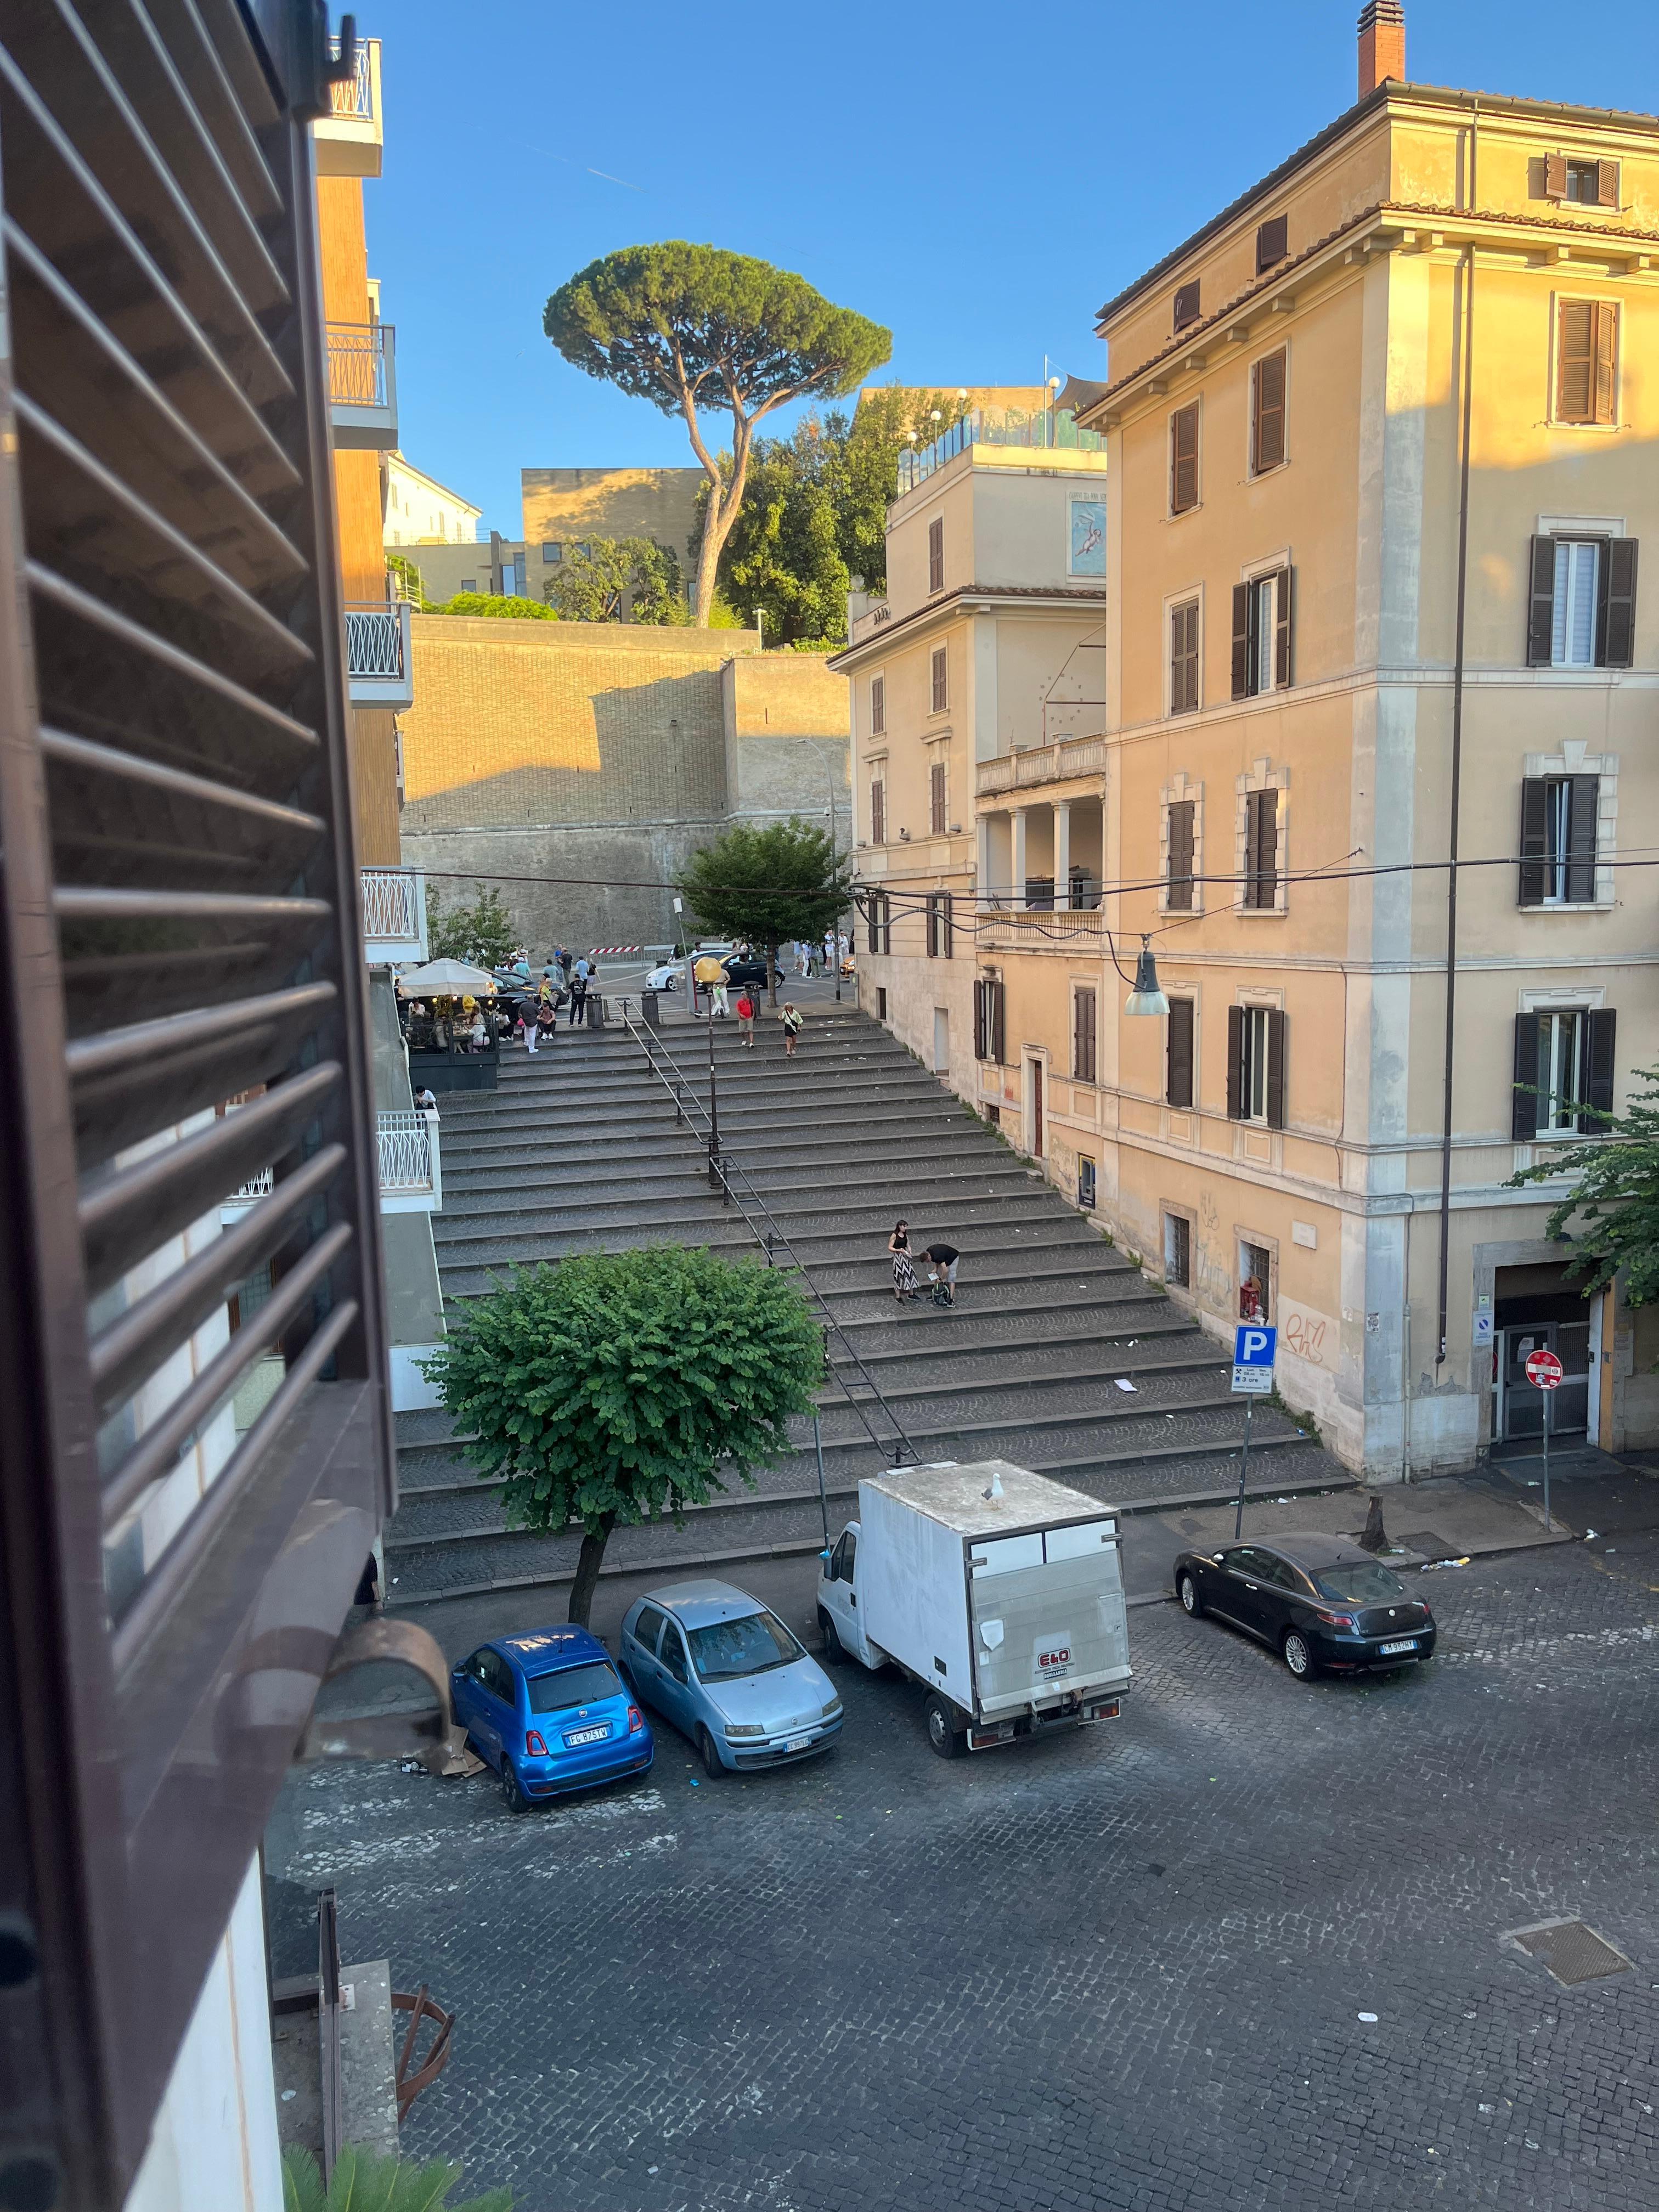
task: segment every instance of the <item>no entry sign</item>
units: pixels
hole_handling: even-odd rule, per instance
[[[1553,1352],[1545,1349],[1532,1352],[1526,1363],[1525,1370],[1528,1380],[1534,1386],[1543,1390],[1553,1390],[1560,1385],[1564,1372],[1561,1360]]]

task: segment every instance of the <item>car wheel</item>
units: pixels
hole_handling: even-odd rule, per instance
[[[1309,1680],[1317,1672],[1311,1651],[1304,1638],[1298,1632],[1292,1630],[1286,1633],[1280,1649],[1287,1668],[1299,1680]]]
[[[962,1749],[962,1738],[956,1727],[954,1710],[945,1699],[935,1694],[928,1697],[926,1707],[926,1720],[930,1747],[941,1758],[948,1759],[957,1757]]]
[[[822,1641],[823,1656],[826,1663],[832,1665],[839,1663],[844,1656],[844,1652],[832,1620],[827,1613],[821,1609],[818,1614]]]
[[[1190,1572],[1183,1571],[1179,1579],[1177,1588],[1179,1599],[1184,1611],[1190,1616],[1195,1618],[1201,1617],[1204,1611],[1203,1602],[1199,1594],[1194,1578]]]
[[[706,1728],[699,1728],[697,1738],[697,1747],[708,1776],[712,1780],[723,1779],[726,1771],[710,1731]]]
[[[500,1775],[502,1800],[507,1812],[514,1816],[525,1814],[530,1808],[530,1802],[520,1784],[510,1756],[503,1751]]]

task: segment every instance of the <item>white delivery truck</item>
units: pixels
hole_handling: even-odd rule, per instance
[[[818,1586],[818,1620],[830,1660],[846,1653],[872,1670],[893,1662],[926,1691],[928,1741],[942,1758],[988,1748],[1051,1729],[1116,1717],[1131,1679],[1116,1516],[1091,1498],[1004,1461],[900,1468],[859,1483],[860,1513],[834,1546]]]

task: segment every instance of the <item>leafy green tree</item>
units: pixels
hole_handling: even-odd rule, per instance
[[[1622,1273],[1622,1297],[1633,1307],[1659,1299],[1659,1068],[1633,1071],[1634,1095],[1624,1116],[1595,1113],[1605,1133],[1588,1142],[1553,1149],[1548,1160],[1514,1175],[1506,1187],[1517,1187],[1570,1175],[1577,1177],[1576,1188],[1556,1206],[1547,1224],[1547,1236],[1563,1239],[1576,1218],[1579,1224],[1572,1233],[1576,1250],[1568,1271],[1581,1279],[1584,1297],[1594,1296]],[[1581,1115],[1595,1110],[1576,1106]]]
[[[775,957],[778,948],[786,939],[814,939],[838,921],[850,902],[851,887],[846,857],[838,854],[830,833],[792,817],[788,823],[762,827],[739,823],[695,854],[677,886],[692,910],[710,930],[767,948],[769,1000],[776,1003]]]
[[[579,1522],[583,1536],[568,1616],[586,1625],[606,1543],[614,1527],[672,1516],[725,1489],[730,1474],[752,1486],[753,1469],[789,1450],[788,1417],[810,1412],[824,1370],[823,1337],[794,1282],[756,1260],[726,1261],[704,1249],[667,1245],[589,1255],[522,1269],[462,1310],[426,1371],[469,1441],[462,1449],[484,1477],[504,1479],[508,1521],[527,1529],[556,1534]]]
[[[430,605],[422,611],[445,615],[526,620],[559,620],[558,611],[538,601],[517,596],[461,591],[447,602]]]
[[[833,306],[799,276],[757,259],[685,240],[623,248],[590,264],[549,298],[543,319],[545,334],[572,364],[684,420],[694,452],[708,481],[709,503],[700,546],[693,599],[694,623],[708,624],[720,551],[742,506],[756,424],[782,404],[806,397],[831,397],[851,390],[890,353],[890,331],[852,311]],[[730,467],[723,470],[703,435],[704,411],[728,413],[732,427]]]
[[[388,573],[398,580],[403,587],[404,596],[409,599],[416,611],[428,611],[430,606],[422,574],[416,563],[407,556],[396,552],[388,552],[386,558]]]
[[[453,958],[490,969],[508,965],[520,941],[499,890],[475,884],[475,902],[470,905],[460,902],[446,910],[435,885],[427,884],[428,941],[430,958]]]
[[[418,2166],[404,2161],[398,2154],[378,2154],[357,2146],[342,2148],[325,2191],[317,2161],[308,2150],[290,2145],[283,2154],[284,2212],[514,2212],[511,2191],[502,2189],[451,2207],[447,2199],[462,2178],[462,2166],[441,2159]]]
[[[547,601],[562,618],[588,622],[625,622],[669,626],[687,623],[690,619],[678,559],[672,550],[646,537],[590,540],[585,551],[573,548],[549,580],[544,590]]]

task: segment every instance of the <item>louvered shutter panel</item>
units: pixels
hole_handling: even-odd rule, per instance
[[[1567,423],[1584,423],[1594,420],[1596,318],[1594,302],[1570,300],[1560,304],[1558,320],[1557,380],[1557,416]]]
[[[1237,1121],[1244,1118],[1243,1085],[1243,1035],[1245,1009],[1235,1004],[1228,1008],[1227,1110],[1229,1118]]]
[[[1257,361],[1253,370],[1253,417],[1252,430],[1253,468],[1259,473],[1279,466],[1284,459],[1286,355],[1282,349]]]
[[[1607,541],[1602,565],[1603,587],[1599,623],[1598,659],[1601,665],[1614,668],[1632,666],[1634,659],[1634,615],[1638,544],[1635,538],[1620,538]]]
[[[1544,779],[1528,778],[1522,780],[1518,903],[1524,908],[1541,905],[1546,894],[1546,824],[1549,787]]]
[[[1169,847],[1166,906],[1170,911],[1190,911],[1193,905],[1193,874],[1194,837],[1194,801],[1184,800],[1170,804],[1168,811]]]
[[[986,979],[976,978],[974,984],[974,1051],[976,1060],[984,1060],[988,1058],[989,1014],[988,992],[989,987]]]
[[[1574,902],[1591,902],[1595,897],[1595,866],[1599,778],[1593,775],[1576,775],[1570,779],[1569,845],[1567,856],[1566,898]]]
[[[1281,1129],[1285,1127],[1285,1104],[1286,1016],[1279,1009],[1268,1009],[1267,1019],[1267,1060],[1266,1093],[1267,1126]]]
[[[1601,161],[1597,164],[1597,204],[1605,207],[1617,208],[1620,204],[1620,166],[1616,161]]]
[[[997,980],[991,984],[991,1036],[992,1058],[1000,1065],[1005,1057],[1005,1019],[1006,990],[1002,981]]]
[[[1577,1126],[1580,1134],[1605,1134],[1607,1117],[1613,1112],[1616,1013],[1613,1009],[1597,1009],[1588,1012],[1583,1103],[1588,1110],[1578,1116]]]
[[[1286,256],[1288,238],[1288,217],[1281,215],[1261,224],[1258,228],[1256,245],[1256,272],[1264,273]]]
[[[871,784],[871,825],[872,842],[877,846],[885,842],[884,797],[884,782],[877,778]]]
[[[1616,365],[1619,310],[1614,304],[1600,301],[1594,308],[1595,350],[1595,354],[1594,421],[1600,424],[1612,424],[1616,419]]]
[[[939,894],[940,932],[941,956],[947,959],[953,957],[954,944],[954,895],[946,890]]]
[[[1292,682],[1292,569],[1288,566],[1277,573],[1275,579],[1274,684],[1277,688],[1288,688]]]
[[[1551,153],[1545,156],[1545,198],[1559,201],[1565,200],[1567,185],[1565,156],[1559,153]]]
[[[1176,410],[1170,419],[1172,454],[1170,507],[1173,514],[1180,514],[1196,506],[1198,496],[1198,406],[1194,404]]]
[[[1092,989],[1079,989],[1073,992],[1073,1077],[1079,1081],[1092,1085],[1097,1080],[1097,1053],[1096,1033],[1097,999]]]
[[[1534,536],[1530,539],[1529,585],[1527,647],[1527,664],[1531,666],[1551,665],[1553,653],[1553,603],[1556,562],[1556,544],[1553,536]]]
[[[1189,1109],[1193,1103],[1194,1003],[1191,1000],[1172,999],[1170,1002],[1166,1042],[1166,1102],[1171,1108]]]
[[[1200,313],[1200,283],[1195,279],[1178,288],[1174,295],[1172,320],[1174,331],[1177,332],[1199,319]]]
[[[1519,1013],[1516,1018],[1513,1074],[1511,1136],[1514,1141],[1531,1143],[1538,1133],[1540,1101],[1536,1087],[1539,1072],[1539,1017],[1534,1013]]]
[[[1248,696],[1249,674],[1249,622],[1250,592],[1248,584],[1238,584],[1232,589],[1231,697],[1239,699]]]

